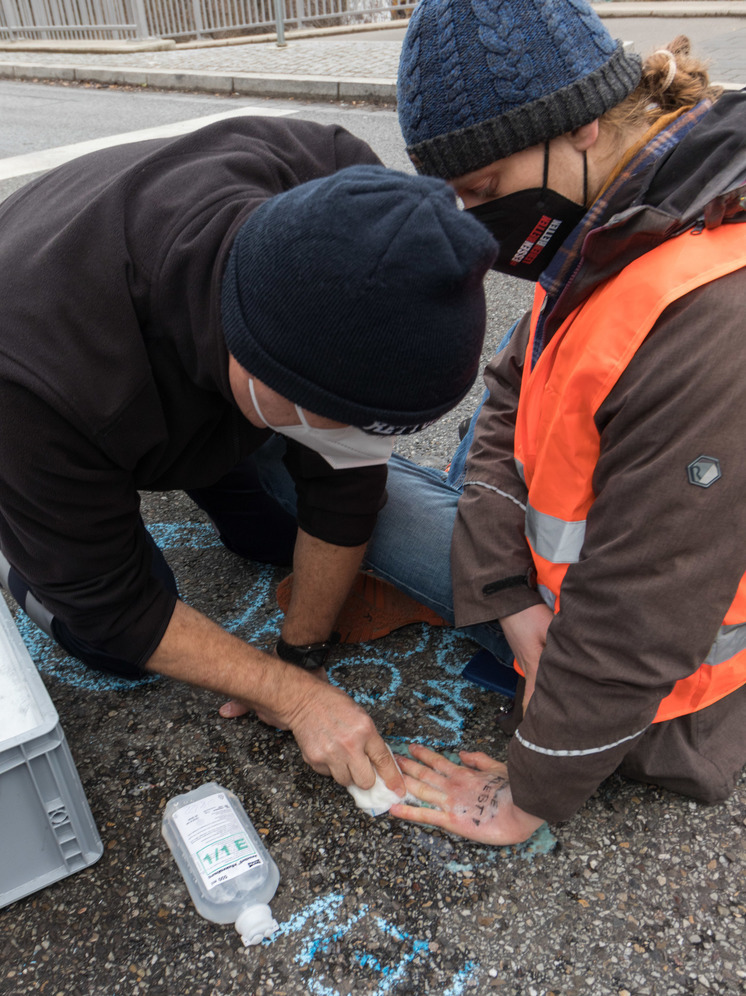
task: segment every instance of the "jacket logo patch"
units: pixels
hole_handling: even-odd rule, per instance
[[[702,455],[687,466],[687,475],[690,484],[705,488],[709,487],[721,478],[722,474],[718,459],[706,455]]]

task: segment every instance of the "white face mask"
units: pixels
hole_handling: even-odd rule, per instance
[[[335,469],[345,469],[383,464],[388,462],[398,437],[369,434],[354,426],[332,429],[317,428],[309,425],[300,407],[296,403],[295,408],[301,423],[300,425],[272,426],[266,419],[259,407],[256,397],[253,378],[249,378],[249,388],[254,408],[267,427],[284,436],[295,440],[318,453]]]

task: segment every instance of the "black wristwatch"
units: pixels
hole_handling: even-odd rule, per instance
[[[284,661],[306,670],[314,670],[324,665],[328,657],[330,651],[340,640],[340,633],[332,633],[327,641],[303,645],[289,645],[281,636],[276,646],[277,656]]]

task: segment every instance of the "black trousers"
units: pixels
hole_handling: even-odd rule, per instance
[[[253,460],[249,457],[212,486],[186,491],[196,504],[208,514],[224,545],[231,551],[253,561],[283,566],[291,564],[297,528],[296,520],[262,489]],[[28,615],[68,653],[95,670],[135,680],[143,678],[142,671],[130,663],[98,649],[77,637],[62,620],[51,615],[36,598],[30,585],[17,570],[0,556],[0,580]],[[151,574],[178,597],[177,581],[163,554],[141,521],[140,526],[146,533],[151,552]]]

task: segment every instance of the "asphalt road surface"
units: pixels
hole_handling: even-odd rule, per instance
[[[105,848],[99,862],[0,911],[0,996],[141,996],[362,996],[454,996],[483,992],[527,996],[729,996],[746,992],[744,864],[745,785],[723,806],[711,808],[612,776],[571,821],[538,833],[526,847],[497,850],[381,817],[375,821],[354,809],[345,790],[305,767],[293,739],[248,717],[232,722],[218,717],[219,696],[161,680],[138,686],[94,676],[65,656],[21,616],[17,623],[57,708]],[[247,106],[340,123],[369,141],[389,166],[407,167],[393,112],[379,109],[0,83],[0,198],[32,178],[43,162],[27,156]],[[494,721],[505,700],[462,679],[461,671],[476,648],[454,632],[415,625],[368,645],[347,649],[330,665],[330,678],[369,710],[382,734],[399,750],[413,738],[444,750],[481,749],[503,758],[507,746]],[[281,883],[271,907],[281,929],[260,947],[245,952],[234,929],[207,923],[195,912],[159,831],[166,799],[214,779],[240,795],[281,870]],[[281,625],[273,589],[284,572],[249,564],[223,550],[203,517],[186,498],[170,493],[146,498],[144,518],[174,568],[183,597],[239,636],[270,647]],[[490,331],[486,354],[527,304],[531,287],[496,276],[488,281]],[[441,467],[456,445],[455,425],[480,394],[478,386],[462,408],[411,444],[414,457]],[[21,851],[12,858],[34,868],[34,854]],[[4,773],[0,762],[0,808]]]

